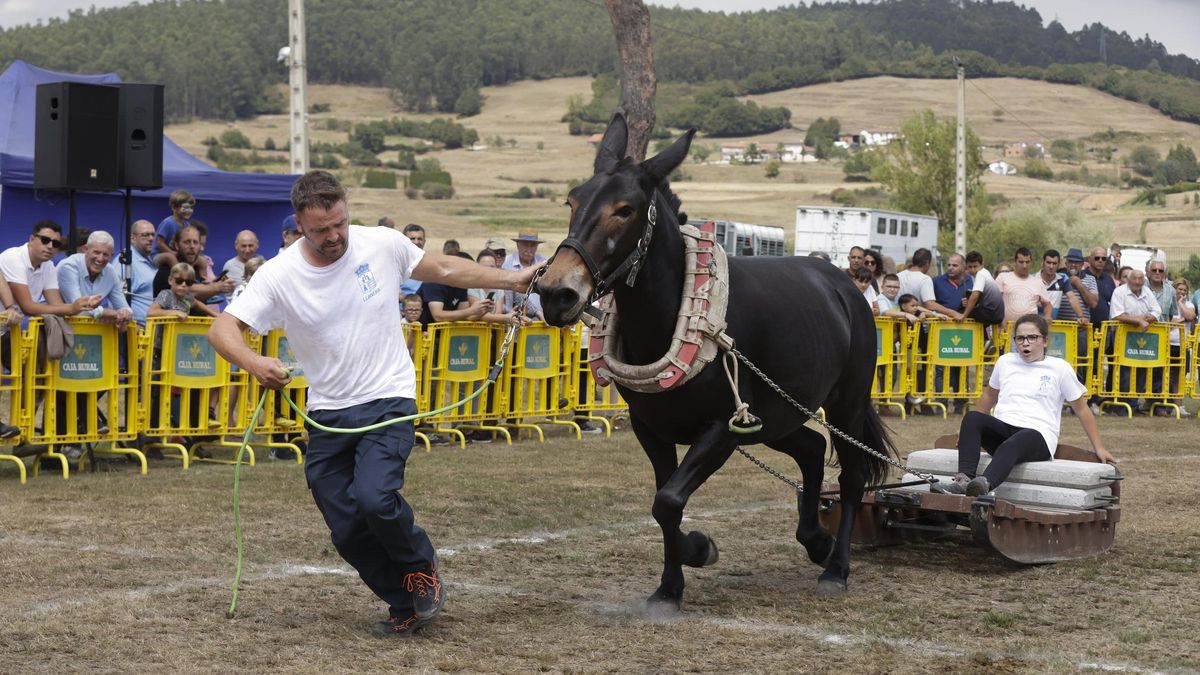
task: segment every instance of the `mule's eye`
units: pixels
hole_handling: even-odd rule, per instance
[[[619,209],[615,212],[615,215],[623,219],[626,219],[630,217],[634,214],[634,210],[632,206],[628,205],[624,205]]]

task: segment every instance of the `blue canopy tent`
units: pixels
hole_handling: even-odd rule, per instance
[[[235,254],[233,243],[237,232],[247,228],[258,233],[261,254],[268,258],[276,252],[280,241],[281,223],[292,211],[288,197],[295,175],[236,173],[217,170],[185,151],[164,135],[163,152],[163,189],[132,192],[132,220],[147,219],[156,225],[170,214],[168,199],[172,190],[184,188],[197,197],[196,218],[206,223],[210,231],[206,252],[219,265]],[[66,230],[69,216],[67,192],[39,190],[33,188],[36,85],[49,82],[70,81],[98,84],[113,84],[121,81],[117,74],[79,75],[49,71],[16,59],[0,77],[0,250],[26,242],[33,223],[42,218],[54,219]],[[77,225],[94,230],[107,230],[124,248],[123,192],[76,192]]]

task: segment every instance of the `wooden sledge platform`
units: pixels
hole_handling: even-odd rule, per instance
[[[1059,444],[1054,461],[1019,464],[1006,482],[988,496],[976,497],[931,493],[927,484],[881,489],[866,493],[860,505],[852,541],[859,544],[890,545],[969,533],[979,545],[1020,564],[1040,564],[1097,556],[1111,549],[1120,517],[1120,475],[1114,466],[1098,463],[1093,453]],[[914,452],[907,457],[909,471],[929,472],[948,481],[957,472],[956,436],[938,438],[935,449]],[[836,529],[842,505],[836,496],[822,497],[821,522],[828,529]],[[901,482],[907,483],[921,480],[907,473]],[[987,466],[990,456],[981,456],[980,470]]]

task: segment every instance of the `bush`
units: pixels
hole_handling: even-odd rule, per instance
[[[236,129],[228,129],[221,134],[220,139],[220,144],[227,148],[251,149],[252,145],[248,137],[240,131]]]
[[[407,187],[422,189],[432,184],[440,184],[448,186],[452,186],[452,179],[450,173],[443,171],[415,171],[410,173],[407,179]]]
[[[263,149],[269,151],[273,151],[277,149],[274,139],[269,136],[264,142]]]
[[[519,199],[530,199],[534,197],[533,191],[527,186],[522,186],[509,196]]]
[[[420,160],[416,164],[416,170],[423,172],[439,172],[443,171],[443,166],[437,158],[428,158]]]
[[[467,90],[460,94],[454,105],[454,112],[461,117],[466,117],[480,114],[484,100],[484,97],[477,88]]]
[[[436,183],[427,183],[422,192],[424,198],[438,200],[445,199],[449,199],[453,197],[455,193],[454,189],[450,184]]]
[[[214,136],[209,136],[204,139],[201,143],[206,146],[216,146],[220,143],[217,138],[213,137]]]
[[[420,191],[415,188],[410,187],[406,187],[404,191],[405,196],[409,199],[417,199],[420,195]]]
[[[396,189],[397,185],[397,179],[396,174],[390,171],[367,170],[362,187],[384,189]]]
[[[768,178],[777,178],[780,172],[781,164],[779,160],[772,159],[765,164],[765,176]]]
[[[342,168],[342,163],[334,153],[317,153],[313,152],[311,156],[310,164],[311,168],[322,169],[338,169]]]
[[[314,103],[309,105],[308,112],[314,114],[325,113],[330,112],[331,108],[331,104],[327,103]]]
[[[1030,178],[1042,180],[1052,180],[1054,177],[1054,173],[1045,162],[1040,159],[1031,159],[1026,162],[1023,173]]]

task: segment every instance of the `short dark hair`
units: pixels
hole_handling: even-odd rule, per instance
[[[1046,258],[1056,258],[1061,260],[1061,254],[1055,249],[1047,249],[1043,255],[1043,260]]]
[[[898,275],[894,273],[889,273],[884,275],[883,279],[885,283],[889,281],[899,281]]]
[[[899,306],[906,304],[910,301],[918,301],[917,297],[911,294],[901,294],[897,299],[896,304]]]
[[[448,239],[443,244],[443,254],[447,255],[461,253],[461,247],[458,241],[454,239]]]
[[[200,236],[207,237],[209,233],[209,230],[207,226],[204,222],[197,219],[194,219],[189,222],[190,226],[195,228],[198,232]]]
[[[69,239],[68,247],[71,252],[74,252],[80,246],[86,245],[88,238],[91,234],[91,230],[85,227],[80,226],[75,228]]]
[[[929,249],[925,248],[919,248],[913,253],[912,260],[912,266],[917,267],[922,267],[931,263],[932,259],[932,255]]]
[[[424,233],[425,229],[421,225],[414,223],[409,223],[403,228],[402,233],[406,235],[412,232],[419,232]]]
[[[378,220],[377,225],[381,227],[386,227],[390,228],[394,227],[394,222],[391,218],[387,216],[383,216]]]
[[[475,261],[475,259],[468,253],[460,250],[453,254],[458,257],[471,261]]]
[[[189,191],[182,189],[175,189],[169,197],[169,205],[174,208],[184,204],[190,203],[194,205],[196,201],[195,197]]]
[[[312,170],[297,179],[292,186],[290,197],[294,212],[298,215],[308,208],[319,207],[325,210],[330,210],[335,204],[346,201],[346,192],[335,176],[324,170]]]
[[[984,263],[982,254],[979,251],[973,250],[966,254],[966,258],[965,259],[967,263],[978,263],[982,265]]]
[[[865,249],[863,247],[859,246],[852,246],[849,250],[850,253],[852,253],[856,250],[860,251],[865,253]]]
[[[1019,327],[1024,324],[1029,323],[1034,324],[1043,338],[1048,338],[1050,330],[1049,324],[1043,316],[1035,313],[1031,313],[1022,316],[1013,322],[1012,333],[1014,336]]]
[[[862,282],[871,282],[874,278],[873,272],[865,266],[861,266],[854,273],[854,280]]]
[[[1021,246],[1014,252],[1014,260],[1019,256],[1024,256],[1032,258],[1031,251],[1027,247]]]
[[[60,235],[62,234],[62,227],[56,222],[49,219],[41,219],[35,223],[30,234],[36,234],[44,229],[48,229]]]

